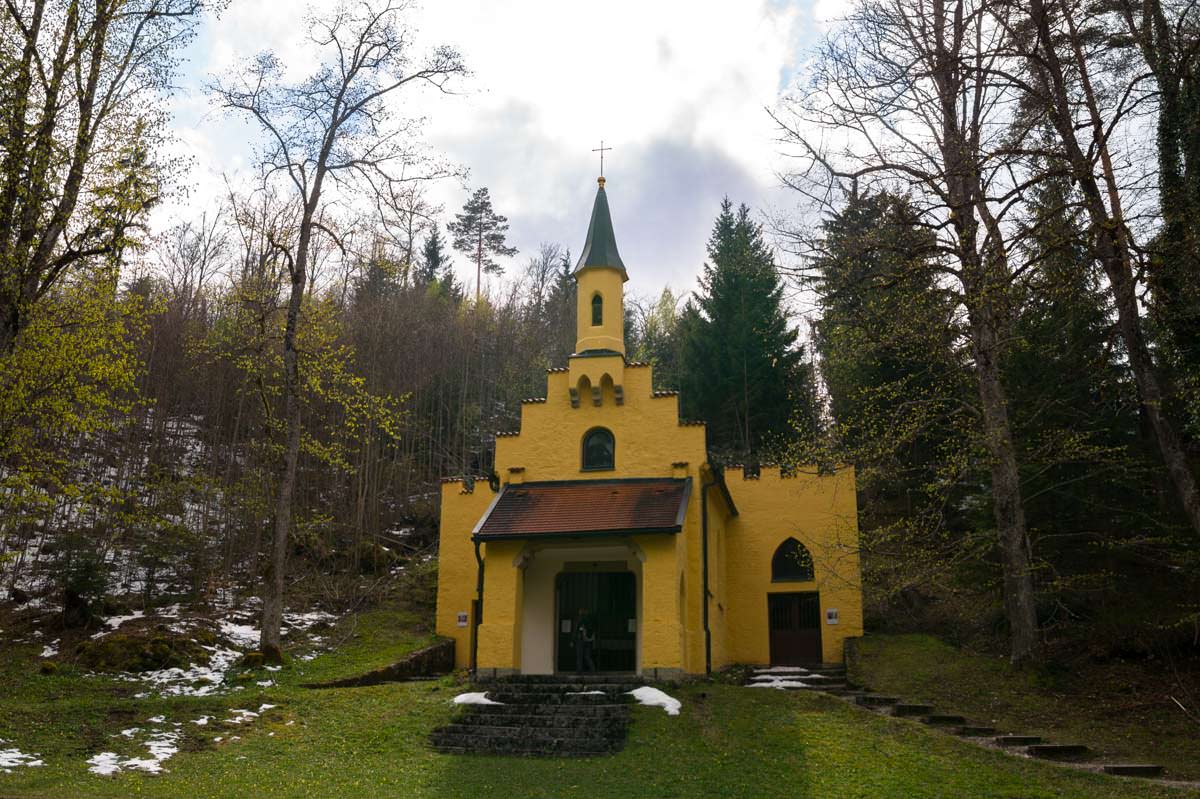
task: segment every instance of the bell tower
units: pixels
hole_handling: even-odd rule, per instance
[[[629,278],[618,252],[605,190],[605,179],[602,175],[598,180],[598,187],[584,248],[573,274],[577,284],[577,338],[574,354],[568,359],[570,378],[570,399],[573,407],[598,406],[611,402],[621,406],[624,402],[623,382],[625,363],[623,285]]]
[[[605,177],[600,177],[586,241],[574,273],[577,284],[577,331],[576,354],[625,354],[624,331],[623,285],[629,278],[618,252],[605,190]]]

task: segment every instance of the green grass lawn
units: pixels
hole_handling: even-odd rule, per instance
[[[883,718],[822,695],[753,690],[722,684],[696,684],[671,691],[684,702],[681,716],[671,717],[655,708],[636,708],[626,749],[612,757],[576,760],[442,756],[427,748],[428,731],[452,717],[451,697],[462,687],[453,679],[352,689],[309,690],[298,687],[300,681],[334,679],[378,667],[427,642],[427,636],[411,634],[407,619],[379,611],[358,617],[353,636],[336,652],[274,674],[278,684],[211,698],[133,699],[137,686],[101,678],[86,678],[66,666],[53,676],[37,674],[35,646],[8,647],[0,667],[0,736],[26,752],[38,752],[47,765],[0,775],[0,797],[238,797],[488,797],[815,797],[951,797],[1033,799],[1041,797],[1200,797],[1200,793],[1084,773],[982,749],[907,721]],[[133,755],[138,748],[118,734],[157,715],[182,722],[187,739],[159,776],[131,772],[105,778],[88,773],[85,760],[103,750]],[[263,703],[277,705],[252,724],[237,726],[221,722],[232,708],[256,709]],[[203,714],[217,717],[204,727],[188,723]]]
[[[1164,697],[1165,680],[1155,678],[1142,665],[1117,663],[1091,664],[1083,671],[1051,673],[1035,669],[1015,670],[1003,658],[962,651],[928,635],[870,635],[859,641],[859,656],[852,660],[850,678],[877,691],[898,695],[907,700],[931,702],[942,710],[959,712],[976,722],[993,725],[1006,732],[1041,735],[1058,743],[1083,743],[1113,762],[1155,762],[1164,766],[1173,780],[1200,780],[1200,729]]]

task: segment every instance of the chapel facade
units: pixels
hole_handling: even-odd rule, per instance
[[[586,242],[574,273],[577,283],[577,344],[566,366],[548,369],[546,397],[522,401],[520,430],[497,433],[494,478],[444,480],[442,486],[436,630],[456,643],[456,664],[486,676],[575,672],[581,617],[593,627],[590,670],[641,674],[656,679],[705,674],[730,664],[793,665],[842,662],[844,640],[863,633],[854,469],[762,466],[756,470],[721,470],[708,463],[704,423],[680,419],[677,392],[652,389],[652,365],[626,360],[622,287],[629,277],[616,246],[604,178],[600,178]]]

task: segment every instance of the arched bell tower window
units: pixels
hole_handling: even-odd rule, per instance
[[[594,428],[586,433],[583,439],[582,450],[582,470],[609,470],[614,469],[615,459],[615,443],[613,435],[607,428]]]
[[[597,293],[593,297],[591,301],[592,326],[600,326],[603,322],[603,300],[601,295]]]
[[[809,581],[814,579],[814,568],[811,556],[806,547],[794,538],[789,538],[778,547],[772,559],[771,568],[773,582],[794,582]]]

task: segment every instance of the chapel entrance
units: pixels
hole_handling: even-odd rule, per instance
[[[820,600],[818,592],[801,592],[797,593],[768,593],[769,633],[770,661],[772,665],[792,666],[818,663],[822,661]]]
[[[597,672],[633,672],[637,669],[636,640],[636,589],[635,574],[627,571],[603,572],[562,572],[556,578],[557,613],[556,618],[557,639],[556,656],[556,670],[562,672],[576,672],[576,627],[580,610],[586,610],[594,626],[595,640],[593,653]]]

